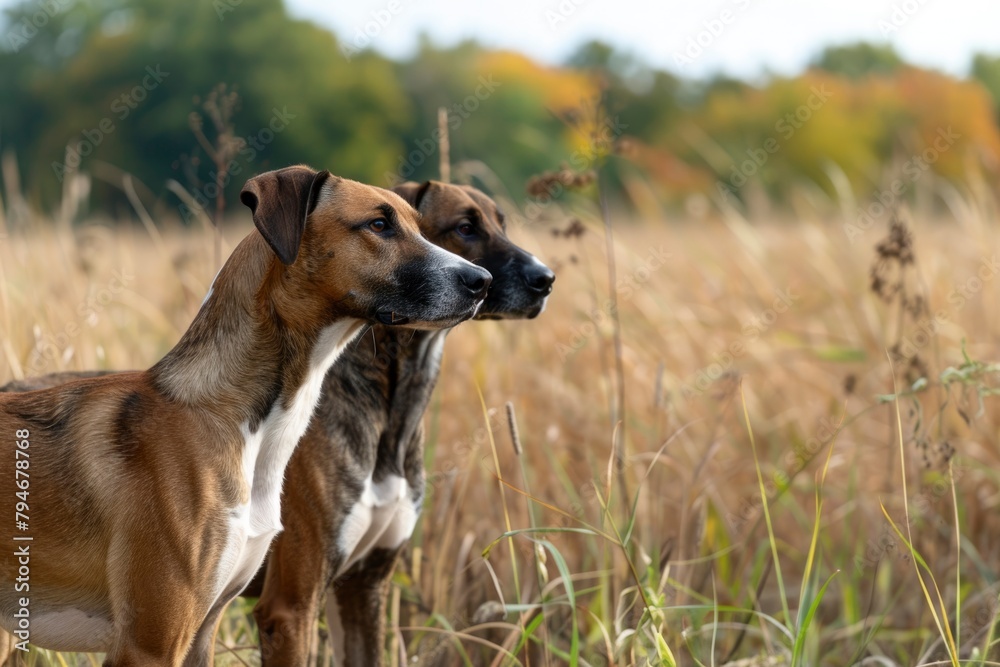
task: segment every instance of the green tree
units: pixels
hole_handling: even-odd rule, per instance
[[[345,176],[373,181],[391,165],[400,145],[398,138],[408,126],[409,104],[396,77],[392,63],[370,52],[346,60],[332,34],[309,22],[290,18],[280,0],[254,2],[174,0],[53,0],[65,3],[26,43],[8,47],[0,56],[0,130],[20,159],[27,178],[43,201],[59,190],[60,166],[69,144],[84,170],[102,161],[135,174],[174,206],[179,203],[164,187],[171,177],[201,194],[215,179],[191,132],[187,119],[197,99],[222,81],[239,93],[242,103],[233,120],[237,135],[247,138],[247,148],[236,157],[227,191],[232,198],[248,175],[290,163],[307,162]],[[8,10],[8,25],[16,29],[20,21],[38,11],[37,2],[27,2]]]
[[[991,56],[984,54],[976,54],[973,59],[971,70],[970,72],[972,79],[977,81],[983,85],[989,93],[994,103],[994,108],[1000,112],[1000,57]]]
[[[589,72],[599,77],[603,87],[604,99],[608,112],[618,116],[628,135],[649,142],[663,141],[674,129],[674,125],[682,116],[684,111],[681,102],[685,93],[685,83],[671,74],[652,68],[640,60],[616,50],[608,44],[598,41],[591,41],[580,46],[567,61],[567,66]]]
[[[437,48],[424,38],[416,55],[410,60],[399,65],[399,72],[414,111],[414,121],[404,139],[405,151],[399,154],[395,168],[383,175],[379,185],[394,177],[419,180],[438,177],[438,155],[435,137],[438,108],[447,108],[452,163],[473,159],[487,164],[513,196],[523,196],[523,185],[529,176],[552,166],[553,155],[566,155],[570,131],[563,119],[569,105],[566,97],[551,96],[553,82],[563,83],[569,97],[583,88],[578,77],[563,77],[564,70],[543,67],[518,54],[487,51],[474,42],[465,42],[450,48]],[[578,96],[571,100],[574,105],[580,100]]]
[[[853,79],[857,79],[872,75],[890,75],[902,67],[905,63],[890,44],[872,44],[865,41],[852,44],[826,47],[813,64],[816,68]]]

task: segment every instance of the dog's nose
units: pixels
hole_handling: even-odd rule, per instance
[[[474,265],[470,265],[460,269],[458,274],[459,280],[464,287],[476,298],[481,299],[485,298],[492,280],[492,275],[486,270]]]
[[[546,295],[550,293],[555,279],[555,275],[548,267],[543,264],[536,262],[525,267],[522,275],[524,281],[528,288],[540,294]]]

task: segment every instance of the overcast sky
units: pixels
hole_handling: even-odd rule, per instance
[[[438,43],[449,45],[471,36],[490,46],[515,49],[548,63],[560,62],[582,42],[597,37],[631,52],[657,66],[696,77],[720,71],[751,78],[768,70],[786,74],[797,72],[825,45],[860,40],[889,41],[911,62],[959,74],[967,73],[972,53],[983,51],[1000,55],[1000,3],[996,0],[753,0],[505,0],[491,3],[471,0],[286,0],[294,15],[309,18],[334,30],[343,39],[361,44],[368,38],[358,31],[368,29],[373,48],[396,58],[413,52],[420,32],[426,32]],[[690,46],[692,56],[687,64],[679,59]],[[689,42],[701,40],[700,54]]]
[[[285,0],[294,16],[308,18],[334,31],[344,41],[370,46],[391,57],[405,57],[414,51],[421,33],[428,33],[437,44],[450,45],[471,36],[487,46],[518,50],[546,63],[560,63],[581,43],[594,38],[604,40],[656,66],[695,78],[720,72],[751,79],[768,71],[791,75],[801,70],[824,46],[861,40],[890,42],[910,62],[959,75],[967,74],[972,55],[980,51],[1000,56],[1000,0],[504,0],[489,2],[482,0]],[[0,9],[15,4],[20,0],[0,0]]]

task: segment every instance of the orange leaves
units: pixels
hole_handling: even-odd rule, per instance
[[[815,68],[793,78],[775,78],[760,87],[727,87],[708,92],[701,108],[692,113],[691,121],[729,155],[733,164],[711,165],[722,180],[728,182],[749,154],[758,153],[761,147],[772,146],[768,163],[748,175],[777,197],[787,195],[790,184],[815,184],[833,195],[833,185],[825,172],[831,164],[844,173],[858,196],[864,199],[888,174],[913,181],[930,172],[954,181],[968,177],[971,170],[994,169],[1000,157],[1000,138],[989,95],[979,84],[912,67],[902,67],[891,73],[850,78]]]
[[[508,51],[494,51],[480,53],[478,65],[474,69],[478,71],[491,73],[498,81],[513,82],[536,95],[544,106],[561,115],[592,101],[599,92],[593,77],[579,71],[542,65],[521,54]]]

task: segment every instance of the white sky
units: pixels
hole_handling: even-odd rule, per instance
[[[481,0],[285,0],[294,16],[308,18],[334,31],[343,40],[351,42],[368,26],[374,34],[370,44],[377,50],[392,57],[405,57],[415,50],[420,33],[428,33],[437,44],[450,45],[472,36],[487,46],[514,49],[547,63],[559,63],[581,43],[593,38],[602,39],[656,66],[696,78],[721,72],[750,79],[769,71],[790,75],[801,70],[824,46],[862,40],[891,42],[907,61],[959,75],[967,74],[972,54],[982,52],[1000,55],[1000,0],[504,0],[498,3]],[[674,60],[700,32],[705,46],[689,65],[678,65]],[[377,14],[391,17],[384,27],[375,24]],[[19,0],[0,0],[0,9],[14,4]],[[706,22],[720,33],[714,37],[707,32]],[[730,22],[721,25],[724,11]]]
[[[720,71],[749,78],[769,70],[789,75],[798,71],[825,45],[859,40],[890,41],[908,61],[956,74],[966,74],[973,52],[1000,53],[1000,3],[996,0],[670,0],[508,0],[490,3],[470,0],[286,0],[293,14],[332,28],[341,38],[352,42],[377,13],[392,16],[384,28],[371,24],[373,48],[391,56],[406,56],[414,50],[420,32],[427,32],[437,43],[449,45],[470,36],[489,46],[515,49],[548,63],[560,62],[583,41],[597,37],[631,52],[657,66],[696,77]],[[729,21],[716,37],[701,36],[707,46],[688,66],[677,66],[674,56],[711,23],[720,19],[727,9]],[[883,30],[894,17],[900,26],[885,36]],[[566,19],[551,26],[549,12]]]

